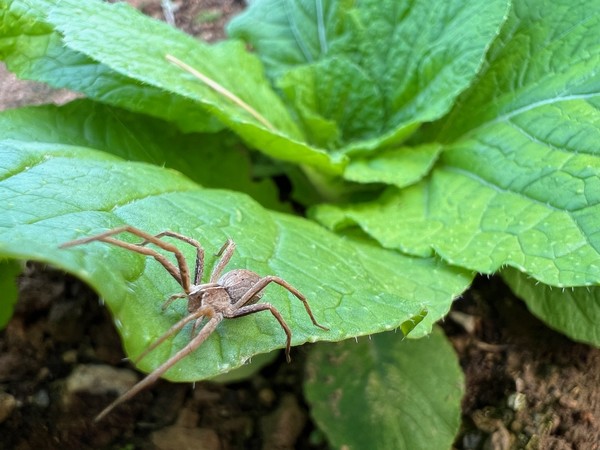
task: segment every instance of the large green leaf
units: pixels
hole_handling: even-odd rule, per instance
[[[207,187],[230,189],[247,193],[266,207],[276,210],[290,210],[278,200],[279,194],[272,180],[253,181],[248,152],[234,136],[228,133],[206,134],[195,133],[183,134],[167,122],[87,100],[78,100],[62,106],[49,105],[8,110],[0,113],[0,135],[4,139],[15,139],[25,141],[62,143],[93,148],[111,153],[126,159],[174,168],[196,182]]]
[[[308,146],[286,108],[265,79],[261,63],[238,42],[226,42],[216,45],[208,45],[165,24],[144,16],[126,4],[108,4],[96,0],[51,2],[44,0],[17,0],[6,5],[7,0],[2,0],[5,11],[1,22],[10,38],[4,41],[4,58],[10,60],[9,66],[23,76],[82,91],[96,99],[140,112],[144,112],[176,122],[182,129],[190,131],[214,129],[214,123],[207,123],[206,114],[194,114],[191,120],[186,114],[195,107],[208,112],[241,136],[248,144],[273,157],[314,166],[326,172],[340,173],[344,158],[333,158],[321,150]],[[232,101],[166,60],[166,55],[172,55],[221,85],[259,113],[269,126]]]
[[[384,0],[312,2],[279,0],[260,0],[253,3],[243,15],[232,21],[228,29],[231,35],[244,38],[254,47],[285,95],[294,105],[309,134],[317,140],[317,144],[334,148],[345,147],[349,150],[370,149],[401,142],[422,123],[440,118],[451,108],[458,94],[468,87],[482,64],[485,52],[496,35],[508,11],[508,0],[447,1],[423,0],[411,1]]]
[[[230,267],[247,267],[261,274],[276,274],[286,279],[307,296],[318,320],[331,328],[328,333],[313,326],[300,302],[281,289],[270,287],[264,296],[279,309],[294,333],[293,344],[321,340],[339,340],[399,327],[406,333],[428,312],[434,316],[448,307],[454,297],[468,286],[471,276],[463,271],[443,265],[439,260],[412,258],[351,239],[343,239],[306,220],[278,213],[270,213],[246,196],[228,191],[203,189],[175,171],[141,163],[125,162],[107,154],[80,147],[61,144],[9,140],[3,142],[0,152],[0,202],[5,206],[0,212],[0,256],[49,262],[78,276],[96,289],[111,309],[129,355],[137,355],[185,313],[183,301],[162,313],[160,306],[168,296],[181,290],[160,265],[139,255],[99,242],[69,249],[59,249],[61,243],[127,223],[153,233],[168,229],[192,236],[201,241],[211,256],[229,236],[239,245]],[[210,377],[240,365],[253,355],[283,347],[285,335],[275,320],[267,314],[256,314],[221,324],[217,331],[197,352],[174,368],[167,376],[174,380],[190,380]],[[184,330],[170,344],[166,344],[148,356],[139,366],[146,371],[153,369],[189,339],[189,333]],[[421,325],[419,333],[423,335],[436,317]],[[191,259],[193,249],[185,249],[185,254]],[[208,256],[208,266],[215,258]]]
[[[441,147],[438,143],[409,147],[403,147],[388,149],[369,156],[353,158],[346,168],[344,174],[346,179],[363,183],[384,183],[394,185],[398,187],[405,187],[422,179],[431,169],[441,151]]]
[[[338,53],[352,45],[352,23],[347,14],[355,2],[346,0],[336,0],[311,2],[301,1],[260,0],[252,2],[244,12],[233,19],[227,26],[227,31],[230,36],[242,39],[252,44],[263,62],[269,75],[274,79],[297,66],[322,60],[332,51]]]
[[[460,424],[460,407],[464,386],[463,376],[452,347],[439,328],[435,328],[430,337],[418,340],[404,340],[396,333],[383,333],[358,342],[350,341],[334,344],[318,344],[311,349],[307,365],[308,378],[305,385],[306,396],[311,406],[311,414],[334,448],[367,449],[450,449]]]
[[[501,274],[504,280],[515,294],[523,300],[532,313],[554,329],[559,331],[577,341],[583,342],[600,347],[600,329],[598,325],[600,321],[600,290],[599,286],[561,289],[541,284],[515,269],[504,269]]]
[[[431,175],[422,182],[403,190],[389,189],[378,203],[339,209],[330,207],[316,214],[332,225],[354,221],[386,247],[401,249],[412,254],[427,255],[434,251],[449,262],[484,273],[491,273],[506,265],[514,267],[547,284],[558,286],[583,286],[600,282],[600,234],[596,231],[600,218],[600,131],[600,47],[595,30],[600,28],[600,3],[522,0],[515,3],[510,18],[489,54],[486,68],[445,121],[430,129],[429,133],[438,133],[446,145]]]
[[[22,78],[41,81],[55,87],[66,88],[83,93],[88,97],[110,104],[141,112],[176,123],[181,129],[189,131],[214,131],[222,127],[217,120],[198,107],[196,102],[186,97],[174,95],[162,89],[123,75],[100,63],[66,46],[61,37],[46,21],[47,12],[56,2],[48,0],[0,0],[0,58],[5,61],[9,69]]]
[[[435,128],[441,128],[440,139],[448,141],[479,134],[484,129],[500,124],[521,132],[525,143],[539,138],[541,143],[552,144],[565,151],[598,151],[597,146],[590,146],[590,140],[599,129],[592,124],[597,120],[598,82],[600,76],[597,70],[600,53],[597,32],[600,19],[600,3],[581,0],[571,1],[519,0],[514,3],[500,35],[488,53],[487,62],[471,88],[461,96],[456,106],[444,121]],[[568,140],[574,129],[583,133],[575,135],[575,140]],[[532,118],[543,119],[533,123]]]
[[[309,140],[316,145],[333,150],[343,145],[351,139],[370,132],[373,127],[378,129],[385,119],[382,105],[381,93],[368,74],[359,65],[347,58],[340,57],[323,60],[311,65],[299,67],[285,74],[278,82],[278,86],[287,99],[296,109],[299,120],[302,124]]]

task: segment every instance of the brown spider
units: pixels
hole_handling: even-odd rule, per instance
[[[118,405],[129,399],[158,380],[170,368],[201,345],[212,333],[224,318],[235,318],[262,311],[268,310],[277,320],[286,334],[286,360],[290,362],[290,351],[292,332],[277,309],[268,303],[255,303],[262,297],[263,291],[269,283],[276,283],[288,290],[302,302],[313,324],[324,330],[329,330],[316,321],[305,297],[285,280],[275,276],[261,277],[256,273],[246,269],[234,269],[220,276],[234,253],[235,243],[229,238],[216,255],[220,258],[213,269],[208,283],[201,283],[204,269],[204,250],[198,241],[175,232],[166,231],[153,235],[131,226],[126,225],[92,236],[61,244],[62,248],[100,241],[112,244],[144,255],[151,256],[159,262],[183,288],[184,292],[170,297],[162,306],[163,310],[175,300],[181,298],[187,298],[189,314],[174,325],[139,355],[134,362],[138,362],[168,338],[179,331],[189,322],[193,322],[191,341],[174,355],[113,402],[95,417],[95,421],[101,420]],[[197,252],[193,281],[183,254],[177,247],[160,239],[165,236],[181,240],[195,247]],[[129,243],[110,237],[125,232],[130,233],[144,239],[138,244]],[[175,255],[177,266],[156,250],[146,247],[149,243]],[[209,319],[196,336],[192,335],[205,317]]]

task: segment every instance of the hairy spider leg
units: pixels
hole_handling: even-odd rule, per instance
[[[194,239],[176,232],[166,230],[153,236],[158,239],[164,236],[175,238],[187,243],[191,245],[196,248],[196,260],[194,274],[193,284],[198,285],[201,281],[203,275],[204,267],[204,249],[198,241]],[[143,246],[152,242],[145,240],[138,245]]]
[[[186,293],[190,293],[190,282],[189,269],[183,254],[177,247],[167,242],[160,240],[153,235],[145,232],[132,226],[127,225],[115,228],[99,234],[88,237],[67,242],[61,245],[60,248],[65,248],[88,243],[95,241],[101,241],[115,245],[119,247],[152,257],[160,263],[182,287]],[[110,237],[124,232],[128,232],[143,239],[175,255],[179,269],[172,264],[165,256],[156,251],[137,244],[129,243]]]
[[[165,236],[175,238],[191,245],[196,248],[196,259],[193,284],[196,286],[200,284],[204,270],[204,249],[197,240],[173,231],[165,230],[153,236],[158,239]],[[182,326],[168,332],[139,356],[134,362],[137,362],[161,343],[168,337],[176,331],[181,329],[188,321],[185,321]],[[183,298],[188,298],[188,294],[174,294],[167,299],[160,308],[164,310],[175,300]],[[193,337],[204,316],[200,316],[194,323],[191,330],[191,336]],[[144,246],[153,242],[145,240],[137,245]],[[228,240],[217,256],[219,256],[227,244],[232,241]],[[226,262],[232,257],[230,255]],[[206,287],[212,287],[207,284]]]
[[[245,316],[254,313],[267,310],[275,317],[285,332],[287,337],[286,340],[286,359],[288,363],[291,362],[290,354],[292,333],[289,327],[277,309],[268,303],[258,303],[240,307],[239,309],[235,310],[235,307],[231,308],[232,310],[223,314],[227,318],[235,318]]]
[[[229,238],[215,256],[221,257],[213,268],[209,283],[200,284],[204,268],[204,251],[199,242],[195,240],[171,231],[164,231],[155,236],[131,226],[122,226],[97,235],[65,243],[60,247],[68,247],[87,243],[98,240],[118,246],[142,254],[153,257],[174,277],[183,288],[186,294],[173,294],[163,305],[163,310],[176,299],[189,297],[194,294],[199,294],[200,303],[205,289],[220,287],[217,281],[232,257],[237,245]],[[292,332],[278,310],[268,303],[254,304],[247,304],[272,282],[280,285],[297,297],[303,304],[314,325],[328,331],[328,328],[319,324],[314,317],[306,298],[296,289],[284,280],[274,276],[268,276],[260,279],[236,302],[216,311],[212,305],[202,305],[175,324],[140,354],[134,362],[138,362],[167,339],[181,330],[188,323],[193,321],[192,338],[188,344],[100,412],[94,421],[100,421],[117,406],[133,397],[142,390],[154,383],[168,370],[199,347],[215,330],[220,322],[225,318],[235,318],[262,311],[269,310],[286,333],[286,359],[290,362],[290,353]],[[197,251],[193,287],[188,266],[183,254],[177,247],[160,239],[165,236],[172,237],[194,246]],[[132,244],[110,237],[126,231],[143,239],[140,244]],[[148,244],[153,244],[166,251],[171,252],[175,255],[180,270],[163,255],[155,250],[145,247]],[[194,338],[193,334],[206,317],[210,318]]]
[[[138,364],[141,360],[171,336],[175,334],[186,326],[190,322],[196,320],[196,321],[201,320],[205,317],[211,318],[215,316],[214,310],[211,306],[198,308],[198,310],[184,317],[172,326],[162,335],[150,345],[140,354],[133,360],[133,364]]]
[[[210,277],[210,283],[216,283],[220,277],[224,269],[227,265],[231,259],[235,250],[236,246],[232,239],[229,238],[215,255],[215,256],[220,257],[219,261],[214,265],[213,270]]]
[[[169,305],[175,301],[175,300],[183,298],[187,298],[187,294],[183,293],[177,293],[179,294],[174,294],[169,297],[161,306],[161,310],[163,311],[167,309]]]
[[[178,362],[190,354],[204,342],[212,333],[223,319],[223,314],[217,313],[212,319],[207,322],[205,326],[196,337],[174,355],[152,372],[136,384],[128,391],[119,397],[97,415],[94,420],[96,422],[100,421],[118,405],[130,399],[140,392],[154,383],[166,372]]]
[[[313,324],[322,329],[327,331],[330,329],[317,322],[304,295],[286,281],[276,276],[267,276],[262,278],[255,284],[234,304],[233,309],[241,310],[243,306],[247,303],[256,295],[262,291],[271,283],[275,283],[281,286],[290,292],[302,302]]]

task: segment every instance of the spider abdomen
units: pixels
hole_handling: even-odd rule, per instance
[[[232,303],[234,303],[241,299],[245,293],[249,291],[261,278],[259,275],[254,272],[247,269],[235,269],[226,273],[218,280],[218,284],[225,288],[230,297]],[[246,304],[256,303],[262,296],[262,292],[259,292],[250,299]]]

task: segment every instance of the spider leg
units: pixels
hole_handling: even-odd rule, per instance
[[[197,320],[205,316],[214,317],[214,310],[209,307],[203,307],[186,316],[172,326],[162,335],[150,345],[139,355],[132,361],[136,364],[138,363],[147,355],[170,337],[175,334],[187,325],[189,322]]]
[[[330,329],[317,322],[311,310],[306,297],[286,281],[281,278],[274,276],[267,276],[262,278],[255,284],[233,305],[233,309],[237,309],[241,310],[244,305],[249,302],[252,298],[267,287],[271,283],[275,283],[283,287],[299,299],[303,304],[313,324],[322,329],[327,331]]]
[[[214,267],[210,277],[210,283],[215,283],[220,278],[221,274],[233,255],[236,245],[231,239],[228,239],[215,256],[219,256],[221,257]]]
[[[186,357],[201,345],[215,330],[218,325],[223,319],[223,314],[217,314],[209,321],[193,340],[166,361],[156,369],[136,384],[129,390],[119,397],[98,414],[93,421],[97,422],[101,420],[117,406],[133,397],[141,391],[156,382],[161,376],[182,359]]]
[[[198,327],[202,322],[204,318],[204,316],[199,316],[201,317],[198,317],[194,323],[193,322],[191,333],[192,339],[196,331],[196,330]]]
[[[169,297],[163,304],[161,307],[161,310],[166,310],[170,304],[174,302],[175,300],[183,298],[187,298],[187,294],[183,293],[177,293],[179,294],[174,294]]]
[[[193,283],[196,285],[200,283],[203,274],[204,266],[204,249],[198,241],[194,239],[176,232],[166,230],[153,236],[158,239],[164,236],[172,237],[173,238],[178,239],[191,245],[196,248],[196,260],[194,274],[194,278]],[[136,245],[144,246],[150,243],[155,243],[148,240],[144,240],[144,241]]]
[[[270,304],[266,303],[258,303],[240,307],[239,309],[224,313],[224,317],[229,318],[235,318],[240,317],[258,312],[267,310],[271,312],[286,333],[286,359],[288,363],[291,361],[290,353],[292,333],[289,327],[277,309]]]
[[[88,243],[95,241],[100,241],[112,244],[144,255],[151,256],[160,263],[183,288],[186,293],[190,293],[190,282],[189,271],[186,260],[180,250],[175,246],[167,242],[163,241],[148,233],[129,225],[118,227],[99,234],[88,237],[67,242],[61,245],[60,248],[65,248]],[[178,263],[179,269],[163,255],[156,251],[137,244],[128,243],[111,237],[111,236],[126,232],[130,233],[156,245],[166,251],[174,253]]]

